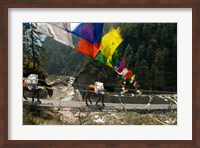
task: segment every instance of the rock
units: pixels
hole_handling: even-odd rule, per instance
[[[56,107],[54,107],[53,110],[57,112],[59,109]]]
[[[150,106],[152,104],[148,103],[147,106]]]
[[[152,118],[154,116],[151,114],[149,114],[149,118]]]
[[[72,109],[70,108],[63,108],[62,111],[70,111]]]
[[[167,119],[165,122],[165,123],[169,124],[170,123]]]
[[[97,115],[95,115],[94,118],[97,119],[100,117]]]
[[[111,116],[116,116],[116,113],[111,113]]]
[[[80,116],[82,117],[86,117],[88,115],[85,113],[81,113]]]
[[[60,118],[61,120],[68,123],[73,124],[77,123],[78,119],[77,117],[74,117],[73,113],[69,111],[60,111],[61,115],[62,118]]]
[[[79,112],[76,112],[74,115],[74,117],[78,117],[79,116]]]
[[[102,117],[98,118],[97,120],[94,120],[94,122],[104,124],[102,123],[106,123],[105,122],[104,118],[100,118]]]

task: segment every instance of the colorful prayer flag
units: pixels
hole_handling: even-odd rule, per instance
[[[93,44],[81,38],[79,40],[78,47],[74,49],[81,52],[93,58],[96,57],[97,54],[99,50],[100,49],[96,47],[95,44]]]
[[[23,27],[24,26],[27,28],[31,28],[30,23],[23,23]]]
[[[117,73],[121,73],[125,67],[126,66],[126,62],[123,57],[122,60],[118,60],[117,64],[117,68],[116,66],[115,70]]]
[[[114,29],[112,28],[107,34],[103,36],[102,41],[102,46],[100,50],[101,50],[101,52],[105,58],[106,56],[106,58],[111,61],[112,56],[116,49],[123,40],[121,37],[120,33],[120,29],[118,28],[119,29]]]
[[[133,86],[137,88],[138,86],[139,88],[139,84],[136,80],[133,85]]]
[[[118,60],[118,56],[120,55],[118,55],[120,48],[121,50],[121,43],[116,49],[114,53],[113,54],[111,59],[108,59],[107,64],[108,65],[110,65],[110,67],[115,68],[116,65]]]
[[[130,83],[134,83],[133,82],[135,78],[135,73],[130,79]]]
[[[100,44],[97,44],[101,42],[102,37],[103,23],[81,23],[79,24],[75,23],[77,26],[70,29],[68,29],[68,31],[88,41],[92,43],[92,44],[96,44],[95,46],[99,47]],[[74,24],[74,23],[71,23],[72,26],[74,25]]]
[[[128,70],[126,74],[125,73],[125,78],[131,78],[133,75],[132,70]]]
[[[125,77],[126,73],[127,75],[128,69],[126,68],[126,66],[120,74]]]
[[[107,61],[107,58],[103,56],[101,52],[97,55],[96,60],[97,60],[102,63],[106,65]]]
[[[97,60],[102,63],[112,68],[112,65],[104,55],[100,52],[97,56],[96,59]]]
[[[123,81],[124,86],[126,83],[126,77]]]

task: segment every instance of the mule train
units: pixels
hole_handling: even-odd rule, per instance
[[[105,106],[104,101],[104,97],[106,90],[104,88],[103,83],[99,82],[95,82],[94,86],[93,84],[88,85],[86,88],[87,89],[84,89],[82,97],[84,101],[85,98],[86,103],[87,107],[89,105],[88,103],[88,99],[91,105],[92,104],[91,97],[91,96],[95,97],[93,96],[98,96],[98,101],[97,99],[96,105],[98,104],[100,100],[102,101],[102,105]]]
[[[53,94],[53,90],[51,85],[48,85],[46,81],[44,80],[38,79],[38,75],[32,74],[30,74],[27,78],[23,78],[23,98],[27,100],[28,100],[24,93],[24,91],[28,91],[32,93],[32,102],[34,102],[35,95],[37,98],[37,103],[41,103],[40,98],[40,96],[39,95],[41,90],[46,90],[47,93],[51,98]]]

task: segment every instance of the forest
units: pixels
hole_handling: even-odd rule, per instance
[[[173,91],[177,91],[177,23],[104,23],[103,31],[103,35],[107,33],[112,27],[116,28],[120,27],[122,39],[121,48],[119,51],[119,56],[124,57],[127,64],[126,67],[132,70],[136,77],[136,79],[139,83],[141,88],[145,90]],[[41,78],[45,78],[51,75],[57,75],[72,76],[76,78],[76,83],[92,83],[95,81],[100,81],[105,83],[105,85],[110,85],[117,86],[121,84],[123,80],[122,76],[117,74],[114,70],[92,58],[60,43],[55,41],[49,37],[44,38],[42,34],[34,30],[34,25],[32,29],[23,26],[23,76],[25,77],[32,73],[37,73]],[[78,37],[72,34],[72,36],[75,47],[78,43]]]

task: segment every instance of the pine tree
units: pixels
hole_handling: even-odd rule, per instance
[[[46,77],[46,74],[44,70],[44,63],[46,56],[45,50],[42,46],[45,36],[38,32],[36,30],[35,26],[31,24],[30,27],[23,26],[23,76],[25,77],[29,75],[31,73],[35,73],[39,75],[42,78]]]

